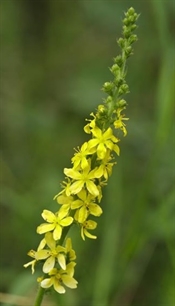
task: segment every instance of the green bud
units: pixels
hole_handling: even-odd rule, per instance
[[[119,92],[119,95],[125,94],[129,92],[129,88],[127,84],[122,84],[119,89],[118,94]]]
[[[135,21],[135,16],[130,16],[129,19],[130,23],[134,23]]]
[[[118,87],[120,87],[124,82],[124,78],[120,77],[116,77],[114,81],[115,85]]]
[[[131,27],[131,31],[133,31],[138,27],[136,26],[138,25],[135,24],[131,25],[130,29]]]
[[[131,15],[130,16],[135,14],[135,11],[133,7],[129,8],[129,9],[127,13],[129,14],[127,15]],[[136,13],[136,15],[137,15],[137,14]]]
[[[118,56],[114,58],[114,62],[120,67],[122,67],[123,64],[123,60],[121,55],[118,55]]]
[[[129,37],[128,41],[130,45],[136,41],[137,41],[137,35],[133,34]]]
[[[125,44],[125,39],[121,38],[119,38],[117,42],[121,49],[124,48]]]
[[[113,100],[112,96],[108,96],[106,100],[104,101],[108,104],[109,104],[113,102]]]
[[[123,99],[121,99],[121,100],[117,102],[116,106],[120,108],[125,107],[127,104],[125,100]]]
[[[114,75],[118,75],[118,74],[120,71],[120,67],[116,64],[114,64],[110,69],[110,70]]]
[[[124,18],[123,22],[124,24],[124,25],[128,26],[130,23],[128,19],[129,18]]]
[[[130,30],[127,30],[123,32],[124,37],[127,39],[130,37]]]
[[[113,89],[114,86],[113,83],[109,82],[105,82],[102,88],[102,90],[106,92],[107,93],[111,93]]]
[[[124,25],[123,28],[123,34],[125,38],[129,38],[129,37],[131,34],[131,30],[127,27]]]
[[[132,51],[133,51],[131,46],[127,46],[129,47],[125,48],[125,51],[124,49],[126,57],[129,57],[131,55]]]

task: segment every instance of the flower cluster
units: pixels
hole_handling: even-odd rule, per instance
[[[58,245],[53,237],[52,233],[50,231],[45,234],[45,238],[41,240],[39,246],[36,251],[32,250],[27,254],[34,259],[23,266],[27,267],[31,265],[32,269],[32,275],[35,270],[35,264],[38,262],[44,263],[42,267],[43,272],[50,277],[42,277],[38,278],[38,281],[43,288],[48,288],[53,285],[54,289],[59,293],[65,293],[65,289],[63,285],[64,285],[70,288],[77,288],[77,281],[73,278],[74,272],[74,268],[76,264],[74,261],[76,257],[75,251],[72,248],[72,243],[70,238],[66,238],[65,246]]]
[[[122,113],[126,107],[126,101],[121,97],[129,91],[125,79],[126,71],[125,67],[127,58],[132,54],[132,43],[138,38],[133,33],[136,27],[135,23],[138,17],[133,8],[130,8],[125,15],[123,30],[123,38],[118,39],[118,43],[121,49],[121,54],[114,59],[114,63],[110,69],[114,77],[114,81],[104,83],[103,89],[108,95],[103,105],[99,105],[95,114],[91,112],[91,119],[87,119],[87,123],[84,128],[85,133],[89,134],[90,139],[81,146],[76,149],[74,155],[71,160],[72,168],[64,168],[65,180],[61,183],[62,189],[54,198],[60,206],[56,213],[50,211],[45,209],[42,214],[42,218],[46,221],[37,227],[37,233],[45,235],[38,247],[37,251],[32,250],[27,254],[34,259],[23,266],[27,267],[31,266],[33,274],[36,263],[43,263],[42,270],[45,276],[39,279],[40,286],[47,289],[52,286],[58,293],[65,293],[65,286],[72,288],[76,288],[77,282],[73,277],[76,257],[75,252],[72,248],[71,238],[67,238],[63,247],[63,244],[69,229],[72,224],[77,224],[80,230],[80,234],[83,240],[87,237],[93,239],[98,238],[91,231],[97,227],[97,222],[93,219],[100,216],[103,212],[100,204],[102,197],[102,189],[107,183],[109,177],[112,173],[112,169],[115,163],[115,156],[120,154],[119,144],[122,133],[126,137],[127,131],[125,121],[129,119]],[[116,129],[116,135],[113,134]]]

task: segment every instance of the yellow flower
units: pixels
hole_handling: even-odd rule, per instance
[[[67,238],[66,241],[65,245],[67,257],[67,261],[70,262],[68,261],[72,261],[76,259],[76,255],[74,250],[72,249],[72,245],[71,238]]]
[[[89,214],[91,214],[95,216],[99,216],[102,214],[102,210],[100,206],[95,203],[94,202],[95,197],[88,193],[83,189],[77,195],[79,199],[76,200],[72,202],[71,209],[77,209],[74,217],[79,223],[83,223],[87,218]]]
[[[66,178],[68,182],[64,181],[61,183],[61,187],[64,189],[62,190],[57,194],[55,195],[53,199],[55,200],[58,196],[63,194],[64,193],[69,197],[71,193],[70,190],[71,181],[67,176]]]
[[[95,221],[91,220],[87,220],[81,224],[81,236],[83,240],[85,240],[85,236],[89,237],[87,238],[95,239],[98,237],[94,235],[93,235],[88,232],[88,230],[92,230],[96,228],[97,227],[97,223]]]
[[[61,294],[65,293],[66,289],[65,291],[64,285],[72,289],[77,288],[77,286],[78,282],[73,278],[74,272],[74,266],[77,265],[73,262],[72,262],[67,265],[65,270],[61,269],[59,269],[59,270],[55,268],[50,271],[49,274],[50,278],[46,278],[43,280],[42,280],[40,284],[42,288],[49,288],[52,286],[54,287],[55,291],[56,291]]]
[[[101,164],[99,168],[99,172],[101,169],[102,173],[102,174],[107,181],[108,179],[108,178],[112,173],[112,168],[115,163],[116,165],[116,162],[109,162],[113,159],[111,155],[110,154],[110,150],[107,150],[107,152],[105,157],[102,161],[101,159]]]
[[[90,171],[90,166],[88,163],[88,166],[80,172],[72,168],[66,168],[64,169],[64,173],[69,177],[76,181],[70,186],[70,190],[71,194],[76,194],[80,192],[83,188],[85,185],[90,194],[97,196],[99,195],[99,191],[95,183],[93,182],[95,178],[99,178],[101,176],[101,172],[98,171],[98,168],[94,168],[96,169]]]
[[[51,232],[45,233],[45,237],[46,243],[49,248],[50,249],[45,249],[39,250],[36,252],[35,257],[37,260],[41,260],[46,259],[46,260],[43,266],[43,272],[46,273],[50,272],[54,267],[57,260],[61,268],[64,270],[66,269],[66,262],[69,262],[75,259],[76,259],[75,251],[72,248],[71,239],[67,238],[66,242],[65,247],[58,245],[56,245],[56,241],[53,238],[53,236]]]
[[[86,169],[84,168],[88,167],[88,163],[87,158],[88,155],[92,154],[89,149],[88,147],[88,143],[86,141],[81,147],[81,149],[79,149],[79,152],[75,153],[73,158],[71,159],[73,164],[73,168],[78,168],[79,166],[83,169]]]
[[[62,228],[68,226],[73,222],[73,218],[69,216],[67,216],[67,210],[63,210],[61,209],[55,214],[48,210],[44,210],[42,214],[43,219],[49,223],[44,223],[37,227],[37,233],[42,234],[48,232],[53,231],[53,236],[54,240],[57,240],[61,238],[62,232]]]
[[[67,196],[65,192],[60,195],[57,195],[53,198],[56,199],[59,204],[64,205],[69,205],[70,208],[71,206],[71,204],[74,198],[73,196]]]
[[[114,121],[114,127],[117,129],[119,129],[123,131],[124,136],[128,135],[127,134],[126,126],[124,122],[122,121],[125,120],[129,120],[129,118],[125,118],[124,115],[121,114],[121,111],[124,109],[118,109],[117,112],[118,119]]]
[[[95,138],[89,140],[88,145],[89,143],[89,148],[95,148],[97,152],[97,155],[100,160],[105,158],[107,151],[108,148],[110,151],[114,150],[119,156],[119,147],[114,143],[116,143],[120,140],[113,135],[113,132],[111,128],[110,127],[103,133],[101,129],[96,126],[93,130],[92,128],[92,133]]]
[[[95,128],[96,124],[95,123],[96,118],[94,114],[93,113],[89,114],[95,119],[89,120],[91,119],[87,119],[85,120],[90,122],[88,124],[84,126],[84,131],[88,134],[92,133],[91,132],[92,127],[93,128]]]
[[[72,201],[73,203],[74,197],[72,196],[68,196],[66,195],[66,191],[64,192],[60,195],[55,196],[54,200],[55,199],[57,199],[57,202],[62,205],[61,209],[66,211],[68,213],[71,207]]]
[[[32,273],[33,274],[35,272],[34,267],[35,269],[35,265],[37,261],[36,256],[37,252],[44,248],[46,244],[46,242],[45,238],[43,238],[40,243],[37,249],[37,251],[31,250],[26,254],[33,258],[35,259],[23,265],[26,268],[31,265]]]
[[[57,245],[59,246],[56,246],[56,242],[53,238],[53,236],[51,232],[49,232],[45,234],[45,237],[46,243],[49,248],[50,249],[45,249],[39,250],[37,251],[35,256],[37,260],[41,260],[46,259],[46,260],[43,266],[43,272],[46,273],[47,273],[53,269],[55,265],[56,260],[57,260],[61,267],[61,268],[65,270],[66,268],[66,261],[65,254],[66,250],[64,247]]]

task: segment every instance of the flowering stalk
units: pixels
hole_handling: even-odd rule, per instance
[[[132,7],[125,14],[123,21],[123,37],[118,39],[118,44],[121,49],[121,54],[114,58],[114,63],[110,69],[114,77],[113,81],[109,82],[105,82],[102,89],[108,95],[103,105],[99,105],[95,114],[91,113],[92,118],[87,120],[87,123],[84,128],[85,133],[90,134],[90,140],[84,143],[79,149],[79,146],[71,160],[72,164],[72,168],[64,168],[65,180],[61,183],[62,189],[54,198],[61,207],[55,213],[45,209],[42,213],[42,217],[46,221],[37,227],[37,234],[45,234],[36,251],[30,250],[28,254],[33,260],[24,265],[24,267],[32,266],[31,267],[34,274],[36,264],[42,264],[42,268],[43,276],[38,278],[40,289],[34,306],[41,305],[44,293],[52,287],[56,291],[61,294],[65,293],[65,286],[73,289],[77,287],[77,282],[74,277],[74,271],[76,256],[75,252],[72,248],[72,243],[71,238],[67,236],[69,229],[73,224],[77,224],[80,229],[80,233],[83,240],[87,237],[93,239],[98,238],[91,231],[97,227],[97,222],[93,220],[92,216],[98,217],[103,213],[100,204],[102,197],[102,189],[107,183],[109,177],[112,173],[112,169],[115,163],[113,153],[120,155],[119,143],[121,131],[125,137],[127,133],[125,121],[128,120],[122,112],[126,107],[126,101],[121,97],[130,91],[125,79],[126,75],[126,62],[129,56],[133,53],[132,44],[137,40],[137,36],[133,32],[136,28],[136,22],[138,15]],[[117,130],[117,135],[114,136],[113,130]]]

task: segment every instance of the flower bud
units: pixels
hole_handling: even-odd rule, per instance
[[[125,44],[125,40],[123,38],[119,38],[117,42],[121,49],[124,48]]]
[[[121,55],[118,55],[118,56],[114,58],[114,61],[120,68],[123,64],[123,60]]]
[[[127,84],[122,84],[119,89],[119,95],[125,94],[129,92],[129,88]]]
[[[133,34],[129,37],[129,41],[128,39],[129,43],[130,44],[131,44],[135,42],[136,40],[137,42],[137,35]]]
[[[128,27],[124,26],[123,27],[123,34],[125,38],[129,38],[130,34],[131,36],[131,31]]]
[[[125,24],[123,25],[129,26],[130,22],[129,22],[128,18],[124,18],[123,23]]]
[[[111,93],[113,89],[114,85],[110,82],[105,82],[102,88],[102,90],[106,92],[107,93]]]
[[[129,9],[127,13],[129,14],[127,15],[131,15],[130,16],[135,14],[135,11],[133,7],[129,8]],[[137,14],[136,13],[136,15],[137,15]]]
[[[122,108],[126,106],[127,104],[125,100],[123,99],[122,99],[118,101],[116,105],[117,107]]]
[[[118,75],[118,74],[120,71],[120,67],[116,64],[114,64],[110,69],[110,70],[114,75]]]
[[[131,31],[133,31],[138,27],[136,26],[138,25],[134,24],[132,25],[131,26]]]
[[[125,48],[125,53],[126,57],[129,57],[132,52],[132,47],[131,46],[127,46],[129,47]]]
[[[105,100],[107,104],[114,102],[113,101],[113,100],[112,96],[108,96],[106,100]]]

